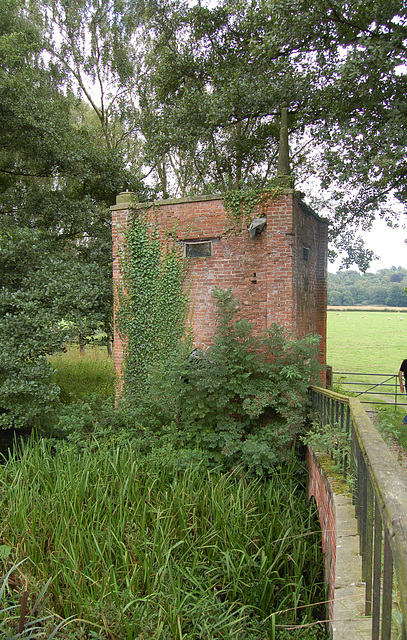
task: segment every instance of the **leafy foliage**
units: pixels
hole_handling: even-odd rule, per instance
[[[141,87],[140,118],[147,156],[167,193],[171,172],[180,194],[238,188],[241,180],[250,185],[262,186],[270,177],[276,157],[278,134],[277,116],[282,99],[288,100],[290,107],[289,123],[294,175],[316,208],[330,216],[330,239],[345,258],[345,265],[356,264],[365,270],[372,256],[357,231],[369,229],[376,215],[383,217],[392,225],[397,225],[406,202],[406,136],[404,122],[406,107],[406,11],[403,1],[373,0],[367,3],[332,3],[327,0],[299,0],[241,4],[233,0],[225,0],[210,9],[199,4],[189,8],[179,5],[170,14],[165,3],[150,19]]]
[[[154,352],[154,360],[130,379],[134,386],[127,386],[117,409],[97,395],[86,397],[61,410],[54,427],[54,434],[82,446],[90,439],[113,444],[130,440],[144,453],[155,459],[165,454],[175,469],[185,468],[192,463],[231,469],[241,464],[254,475],[267,475],[290,459],[307,414],[309,383],[318,379],[319,367],[316,360],[316,350],[320,339],[311,336],[297,341],[276,324],[264,335],[254,337],[252,326],[244,320],[236,320],[238,305],[231,292],[218,290],[215,294],[218,307],[218,327],[213,344],[206,353],[196,350],[191,353],[189,345],[181,342],[177,354],[171,346],[166,361],[163,353],[145,350],[148,357]]]
[[[168,192],[171,177],[175,177],[177,193],[182,195],[239,189],[242,183],[255,187],[264,187],[273,175],[277,154],[279,131],[278,117],[282,96],[291,98],[303,92],[312,79],[303,68],[300,72],[287,56],[269,58],[265,65],[257,55],[256,46],[263,29],[253,7],[246,9],[226,1],[210,9],[198,4],[187,9],[181,2],[170,9],[164,3],[150,16],[146,25],[145,64],[140,82],[140,121],[145,140],[146,158],[152,163],[164,190]]]
[[[32,426],[53,410],[59,391],[52,379],[52,371],[46,356],[62,349],[66,339],[79,335],[84,342],[100,326],[109,335],[112,331],[112,278],[110,224],[108,209],[117,192],[133,184],[136,191],[140,188],[137,178],[130,179],[122,159],[116,151],[100,147],[80,102],[69,91],[62,93],[60,73],[41,58],[44,47],[39,17],[18,0],[2,0],[0,26],[0,147],[0,269],[1,279],[0,302],[0,419],[1,426]]]
[[[282,192],[282,188],[277,186],[272,185],[261,189],[251,188],[244,188],[227,191],[223,196],[223,203],[228,216],[234,229],[239,233],[242,229],[243,224],[247,222],[253,212],[254,209],[260,206],[260,216],[261,214],[261,207],[265,200],[271,200],[280,196]]]
[[[34,605],[35,596],[50,577],[45,615],[75,617],[56,637],[84,640],[93,634],[101,639],[119,637],[125,640],[170,639],[185,637],[218,640],[257,640],[265,635],[272,638],[270,616],[272,616],[277,639],[286,638],[284,625],[291,625],[289,638],[316,638],[317,634],[304,635],[303,625],[314,625],[323,611],[325,597],[322,570],[321,534],[315,507],[309,504],[293,467],[265,481],[245,477],[241,470],[226,474],[197,466],[175,471],[163,452],[154,459],[140,455],[138,448],[127,442],[119,446],[98,446],[94,442],[80,450],[68,443],[58,443],[52,449],[49,442],[23,444],[19,455],[0,467],[0,483],[4,508],[0,513],[0,527],[8,548],[8,561],[17,563],[29,554],[31,561],[24,564],[23,578]],[[22,580],[10,586],[10,595],[17,600]],[[318,637],[326,637],[320,626]],[[0,567],[6,563],[0,558]]]
[[[133,37],[139,27],[142,10],[138,3],[131,0],[123,0],[119,3],[111,0],[105,0],[96,3],[91,0],[85,0],[81,2],[67,3],[63,0],[38,0],[37,7],[39,7],[45,48],[59,74],[64,85],[70,88],[77,87],[81,96],[89,105],[93,119],[89,114],[89,120],[93,122],[100,144],[110,150],[119,149],[132,173],[137,173],[137,142],[135,138],[135,124],[131,119],[131,92],[136,81],[135,70],[138,52]]]
[[[206,353],[193,352],[188,356],[185,352],[172,362],[166,364],[164,371],[156,370],[150,379],[150,388],[138,402],[135,413],[145,432],[162,443],[168,442],[178,452],[182,451],[193,459],[200,450],[209,464],[222,465],[229,468],[242,464],[256,474],[270,473],[276,465],[288,460],[307,411],[307,390],[311,380],[317,376],[316,348],[319,339],[312,337],[294,341],[281,327],[275,325],[264,335],[255,338],[250,322],[234,319],[239,308],[230,290],[224,291],[215,291],[218,308],[218,326],[213,345]]]
[[[52,579],[50,577],[34,603],[30,612],[25,609],[27,605],[28,596],[28,592],[26,591],[19,604],[15,604],[16,598],[12,596],[12,588],[10,588],[9,583],[23,581],[19,575],[16,580],[15,574],[21,573],[24,560],[22,560],[11,567],[7,572],[0,580],[0,631],[4,640],[34,640],[41,637],[45,640],[52,640],[71,621],[69,620],[61,620],[49,633],[45,632],[46,627],[49,627],[53,616],[44,614],[44,610],[46,605],[46,601],[44,597]],[[0,561],[7,558],[11,553],[12,549],[5,544],[0,547]]]

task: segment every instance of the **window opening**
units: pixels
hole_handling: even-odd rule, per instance
[[[212,257],[212,241],[197,241],[195,242],[185,242],[185,255],[187,258]]]

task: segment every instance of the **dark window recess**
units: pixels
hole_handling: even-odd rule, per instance
[[[309,254],[310,250],[308,247],[303,247],[303,260],[306,262],[308,262],[309,258]]]
[[[185,256],[193,258],[198,257],[212,257],[212,241],[207,241],[205,242],[195,242],[185,243]]]

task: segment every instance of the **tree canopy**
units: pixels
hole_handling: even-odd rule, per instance
[[[111,333],[112,298],[110,221],[107,208],[117,193],[127,187],[140,191],[138,177],[129,173],[120,154],[115,150],[98,144],[98,137],[88,123],[86,107],[71,92],[62,90],[63,78],[55,67],[46,63],[40,23],[27,18],[24,5],[17,0],[3,0],[0,15],[0,257],[0,402],[1,424],[33,424],[40,415],[51,409],[59,391],[52,382],[52,372],[46,356],[62,348],[68,337],[77,334],[85,338],[100,327]]]
[[[354,270],[339,271],[335,274],[328,272],[328,304],[334,306],[347,306],[358,305],[407,307],[407,269],[400,267],[393,267],[389,269],[381,269],[374,273],[367,272],[362,274]]]
[[[407,193],[406,139],[405,135],[407,18],[402,0],[347,3],[329,0],[261,0],[243,4],[238,0],[222,0],[214,6],[171,0],[85,0],[73,3],[62,0],[35,0],[26,11],[29,21],[40,25],[42,50],[62,88],[72,90],[90,105],[100,145],[119,152],[128,169],[134,174],[141,170],[162,196],[188,195],[265,185],[275,172],[278,137],[278,116],[282,101],[288,101],[293,173],[297,187],[305,192],[317,209],[330,217],[332,246],[344,254],[346,266],[354,263],[364,270],[373,254],[366,249],[357,231],[369,229],[377,214],[395,226],[404,212]]]

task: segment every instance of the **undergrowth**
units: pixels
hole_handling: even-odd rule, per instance
[[[375,424],[386,442],[392,441],[396,441],[404,450],[407,454],[407,425],[403,425],[402,422],[406,414],[406,407],[395,409],[392,407],[385,407],[378,410],[376,414]]]
[[[113,359],[107,355],[105,348],[95,347],[88,347],[85,354],[81,354],[78,348],[68,347],[66,352],[48,358],[54,369],[54,381],[61,390],[60,395],[60,401],[64,404],[78,401],[91,394],[95,393],[106,399],[113,396],[114,390],[114,372]]]
[[[195,465],[179,472],[161,455],[158,460],[143,456],[131,444],[115,447],[87,446],[80,451],[74,446],[62,442],[53,447],[44,441],[23,445],[19,456],[0,467],[0,487],[3,509],[0,514],[0,544],[9,548],[9,556],[0,560],[4,573],[25,557],[29,560],[17,568],[14,582],[9,581],[7,593],[10,600],[17,602],[23,589],[29,593],[28,610],[49,579],[46,615],[51,615],[49,624],[74,616],[70,624],[60,630],[58,637],[79,640],[90,638],[131,640],[232,639],[258,640],[326,637],[320,624],[314,625],[324,614],[325,590],[323,584],[321,537],[317,514],[308,501],[292,467],[266,480],[247,479],[241,467],[229,474]],[[17,621],[0,610],[0,621],[11,626]]]

